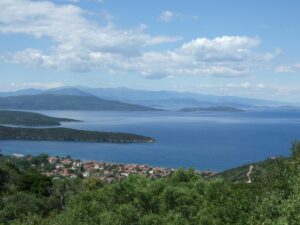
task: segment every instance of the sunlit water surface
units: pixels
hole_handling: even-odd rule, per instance
[[[262,160],[268,157],[282,155],[288,155],[291,142],[300,138],[300,112],[273,112],[269,111],[261,112],[227,113],[195,113],[173,112],[101,112],[69,111],[37,111],[50,116],[63,117],[82,120],[82,122],[63,123],[64,127],[90,130],[128,132],[149,136],[155,138],[157,142],[149,144],[121,144],[87,143],[31,141],[0,141],[0,147],[5,154],[18,153],[23,154],[32,154],[47,153],[51,155],[70,155],[74,158],[100,160],[125,163],[137,163],[168,167],[192,167],[203,170],[208,169],[219,171],[247,163]]]

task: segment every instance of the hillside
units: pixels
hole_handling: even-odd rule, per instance
[[[64,141],[87,142],[96,142],[119,143],[125,143],[148,142],[154,142],[154,139],[144,136],[126,133],[120,133],[88,131],[72,129],[68,128],[48,128],[44,129],[28,128],[14,128],[10,127],[0,126],[0,140],[17,140],[52,141]]]
[[[61,125],[61,122],[75,122],[79,120],[75,120],[63,118],[58,118],[46,116],[38,113],[27,112],[15,111],[6,111],[8,110],[2,111],[1,109],[0,114],[0,124],[11,125],[32,126],[56,126]]]
[[[41,110],[94,110],[131,111],[152,111],[156,109],[148,107],[132,104],[123,103],[118,101],[113,101],[101,99],[97,97],[93,96],[62,95],[46,94],[41,94],[37,95],[29,95],[13,96],[0,98],[0,109],[6,109]]]
[[[177,170],[166,176],[150,178],[151,174],[141,175],[128,174],[122,179],[112,183],[102,181],[102,177],[113,178],[119,175],[118,170],[127,168],[135,173],[145,167],[141,167],[138,171],[133,170],[134,165],[123,166],[103,163],[103,170],[97,170],[85,178],[79,175],[89,169],[89,165],[76,168],[76,173],[71,167],[73,161],[77,166],[79,161],[73,160],[69,157],[60,160],[56,157],[48,157],[47,155],[31,156],[19,159],[8,156],[0,156],[0,224],[8,225],[53,225],[66,225],[83,224],[96,225],[100,224],[107,225],[121,224],[128,225],[219,225],[296,225],[300,224],[299,208],[300,196],[299,198],[300,180],[299,166],[300,158],[300,143],[294,143],[292,147],[292,156],[288,158],[279,158],[253,164],[253,173],[249,175],[249,165],[227,171],[212,177],[204,177],[193,170]],[[63,165],[62,170],[78,174],[78,178],[59,177],[51,175],[50,171],[56,171],[56,164],[48,160],[53,158],[58,165]],[[247,175],[251,176],[251,182],[247,182]],[[153,167],[151,171],[158,170]]]
[[[247,182],[249,178],[248,177],[249,171],[251,166],[253,168],[251,171],[250,177],[252,182],[255,182],[262,177],[266,176],[266,173],[267,175],[269,171],[281,169],[277,166],[284,163],[288,163],[291,159],[284,157],[273,157],[275,158],[270,158],[260,162],[256,162],[231,169],[216,174],[216,177],[220,177],[228,181],[237,183],[242,182]]]

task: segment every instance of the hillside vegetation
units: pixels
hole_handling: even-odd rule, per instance
[[[0,113],[0,124],[11,125],[32,126],[56,126],[61,125],[61,122],[76,122],[77,120],[68,119],[64,118],[58,118],[46,116],[38,113],[27,112],[15,111],[9,111],[5,110],[5,111],[1,110]]]
[[[250,165],[222,173],[212,178],[206,178],[199,175],[192,170],[179,170],[166,178],[151,179],[133,175],[122,181],[109,184],[102,184],[97,177],[71,179],[46,177],[39,173],[39,168],[51,166],[47,161],[47,157],[42,156],[34,157],[29,161],[2,156],[0,160],[0,224],[25,225],[151,225],[286,225],[300,225],[300,143],[294,143],[292,147],[292,156],[288,158],[279,158],[265,161],[254,165],[252,182],[247,184],[245,175]]]
[[[43,129],[29,128],[15,128],[3,126],[0,126],[0,140],[23,140],[46,141],[66,141],[89,142],[98,142],[121,143],[149,142],[155,142],[152,138],[139,135],[126,133],[108,132],[102,132],[79,130],[67,128],[47,128]]]

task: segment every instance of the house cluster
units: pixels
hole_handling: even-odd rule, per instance
[[[43,173],[48,176],[61,176],[73,178],[80,177],[88,177],[92,176],[97,177],[104,182],[111,183],[111,182],[120,180],[127,177],[131,174],[137,174],[152,178],[166,177],[176,170],[173,169],[157,167],[151,167],[146,165],[132,164],[122,164],[105,162],[89,161],[74,160],[70,158],[48,157],[48,161],[51,166],[51,170]]]
[[[71,178],[84,177],[84,178],[92,176],[97,177],[104,182],[109,183],[121,180],[127,177],[131,174],[136,174],[151,178],[153,179],[163,177],[167,177],[172,174],[176,170],[171,168],[153,167],[147,165],[133,164],[124,164],[105,162],[101,161],[99,162],[92,160],[88,161],[71,159],[71,157],[63,157],[55,156],[57,157],[48,156],[46,159],[47,163],[42,163],[39,165],[31,165],[34,167],[39,166],[41,173],[47,176],[56,177],[67,177]],[[205,177],[210,177],[215,175],[215,173],[209,170],[205,171],[194,171],[197,173]],[[33,158],[30,156],[26,156],[18,154],[12,154],[15,158],[31,160]]]

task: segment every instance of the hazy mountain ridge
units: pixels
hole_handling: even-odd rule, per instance
[[[179,111],[186,112],[243,112],[245,111],[237,108],[224,106],[220,106],[218,107],[201,107],[185,108],[184,108]]]
[[[98,111],[104,110],[127,111],[150,111],[157,110],[149,107],[115,101],[106,100],[93,96],[82,96],[66,95],[44,94],[39,94],[37,95],[22,95],[18,96],[4,97],[0,98],[0,109],[11,109],[34,110],[93,110]]]
[[[185,102],[186,105],[195,106],[201,106],[205,107],[210,106],[224,105],[240,107],[263,106],[279,106],[285,103],[260,99],[256,99],[240,97],[232,96],[218,96],[187,92],[165,91],[151,91],[134,89],[124,88],[97,88],[79,87],[80,89],[99,97],[107,99],[112,99],[127,102],[135,103],[139,104],[143,103],[149,105],[157,105],[163,103],[160,105],[178,105],[178,102],[181,103]]]
[[[30,89],[21,90],[14,92],[0,92],[0,97],[27,95],[49,94],[54,95],[88,96],[95,96],[107,100],[123,102],[151,107],[165,108],[178,110],[182,108],[197,107],[217,107],[224,106],[241,108],[262,107],[279,107],[286,104],[286,103],[261,99],[248,98],[232,96],[218,96],[187,92],[165,91],[153,91],[123,88],[94,88],[80,86],[76,87],[64,87],[44,90]]]

